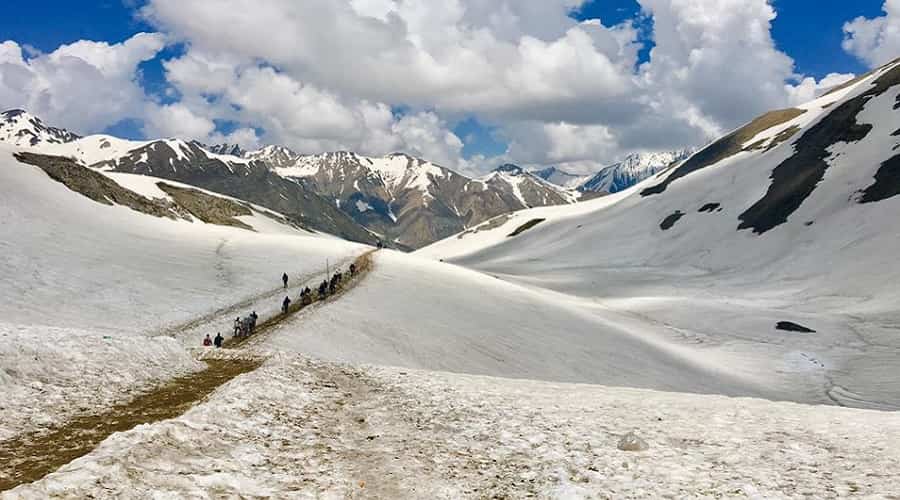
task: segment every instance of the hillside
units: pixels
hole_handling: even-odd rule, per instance
[[[730,374],[771,387],[817,388],[818,396],[796,394],[798,399],[879,408],[900,408],[900,399],[893,389],[900,381],[900,375],[890,362],[900,345],[892,327],[899,319],[896,314],[898,268],[891,264],[900,228],[893,216],[900,203],[895,164],[900,118],[896,111],[900,85],[900,65],[893,63],[853,83],[796,109],[768,113],[691,156],[687,161],[626,191],[579,205],[526,210],[424,248],[419,254],[454,262],[536,290],[551,290],[573,300],[591,301],[608,314],[621,314],[645,324],[657,337],[696,347],[706,360],[736,354],[739,359],[725,365]]]

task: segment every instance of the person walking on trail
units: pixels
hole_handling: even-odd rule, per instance
[[[288,313],[291,302],[290,298],[286,296],[283,302],[282,309],[283,314],[287,314]]]
[[[216,348],[221,348],[223,344],[224,338],[219,331],[217,334],[213,342]]]
[[[209,335],[207,333],[203,341],[203,345],[204,347],[208,347],[212,345],[212,340]]]
[[[289,278],[287,274],[288,273],[284,273],[282,277],[283,282],[284,284],[284,288],[287,289],[288,287],[288,282]]]

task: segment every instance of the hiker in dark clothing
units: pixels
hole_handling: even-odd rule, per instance
[[[324,299],[326,297],[326,293],[328,288],[328,282],[323,280],[318,289],[318,294],[320,299]]]
[[[207,334],[203,341],[203,345],[204,347],[208,347],[212,345],[212,341],[209,335],[210,334]]]
[[[250,333],[252,334],[255,330],[256,325],[258,320],[258,315],[255,311],[255,310],[251,312],[250,317]]]
[[[284,273],[282,277],[283,282],[284,284],[284,288],[287,289],[288,287],[288,282],[289,278],[287,274],[288,273]]]
[[[355,264],[351,264],[349,268],[351,278],[353,276],[355,276],[356,272],[356,266]]]
[[[217,334],[213,342],[216,348],[221,348],[224,340],[224,337],[220,334],[222,333],[217,333]]]
[[[286,296],[283,302],[282,310],[283,314],[287,314],[288,313],[291,302],[290,298]]]

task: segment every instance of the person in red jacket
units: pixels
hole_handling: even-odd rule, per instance
[[[203,346],[208,347],[212,345],[212,340],[209,335],[210,334],[207,334],[203,341]]]

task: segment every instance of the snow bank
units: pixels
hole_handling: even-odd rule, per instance
[[[0,440],[5,440],[17,434],[57,424],[74,415],[98,412],[114,404],[131,398],[137,393],[165,380],[201,369],[205,366],[194,360],[177,340],[168,337],[138,338],[124,334],[104,334],[72,328],[28,327],[0,323],[0,391],[3,395],[0,405]]]

